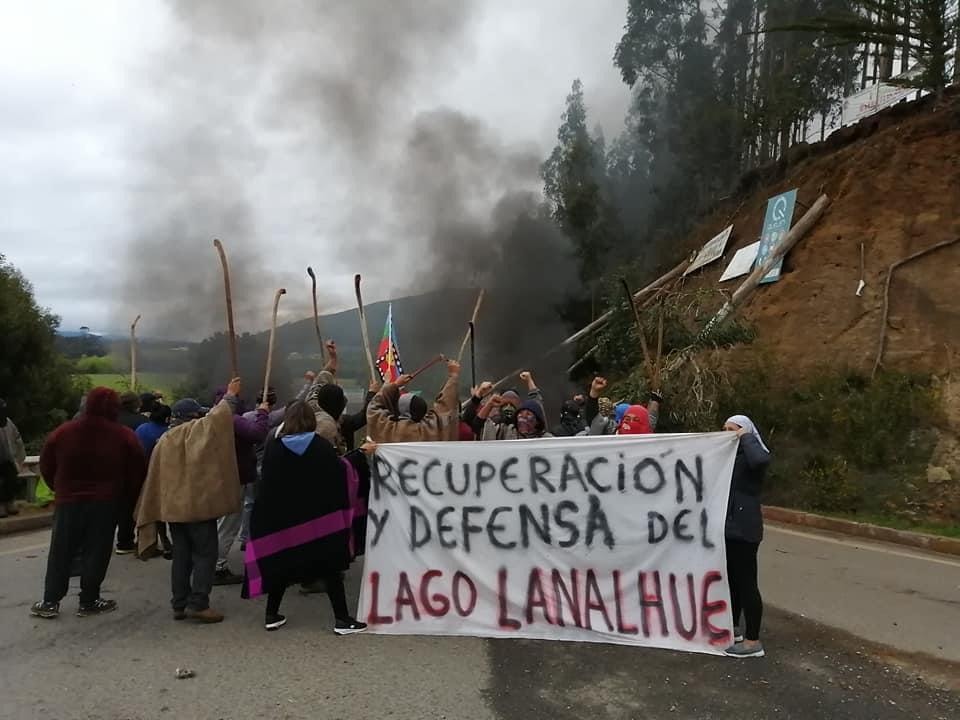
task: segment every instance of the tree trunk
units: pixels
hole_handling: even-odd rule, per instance
[[[904,73],[908,71],[910,66],[911,42],[909,35],[905,33],[903,39],[901,49],[901,68],[900,72]],[[903,0],[904,4],[904,16],[908,19],[911,15],[911,0]]]
[[[750,100],[752,107],[754,124],[756,121],[758,108],[757,99],[758,94],[756,89],[759,55],[760,21],[760,2],[758,1],[755,6],[753,29],[754,30],[749,72],[749,79],[746,93]],[[756,160],[757,140],[757,128],[755,124],[751,129],[748,157],[748,166],[753,166]]]
[[[891,79],[893,72],[893,65],[895,53],[895,38],[891,37],[888,42],[881,46],[878,46],[879,55],[878,64],[878,81],[885,81]],[[879,16],[880,22],[884,24],[891,22],[893,18],[892,0],[888,0],[883,4],[883,9]]]

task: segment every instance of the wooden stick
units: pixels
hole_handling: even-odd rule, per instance
[[[662,296],[659,305],[658,328],[657,346],[654,371],[653,384],[652,391],[660,392],[661,375],[662,367],[663,338],[664,330],[664,300]]]
[[[633,313],[642,350],[645,365],[647,372],[648,381],[652,383],[654,379],[654,370],[646,340],[642,321],[632,293],[627,282],[626,278],[621,278],[622,286],[625,292],[627,301]]]
[[[425,364],[410,374],[410,379],[411,381],[421,374],[435,365],[447,359],[441,354],[436,356]]]
[[[361,327],[362,338],[366,354],[371,382],[378,380],[374,364],[370,342],[361,290],[361,285],[362,279],[360,274],[355,275],[355,289]]]
[[[471,363],[471,387],[477,387],[476,368],[476,351],[475,328],[475,324],[472,320],[469,324],[470,351]]]
[[[227,315],[228,337],[231,365],[231,377],[239,377],[239,370],[236,335],[235,331],[233,310],[229,268],[225,251],[221,242],[219,239],[214,239],[213,243],[219,255],[223,273]]]
[[[274,349],[278,312],[278,308],[281,296],[287,293],[283,287],[276,291],[273,306],[273,311],[268,344],[268,351],[263,389],[262,402],[266,402],[269,394],[269,385],[272,367],[272,361]]]
[[[131,375],[130,386],[132,392],[136,392],[137,384],[137,352],[136,327],[141,318],[141,314],[138,314],[130,327],[130,343],[131,365]]]
[[[307,266],[307,273],[311,279],[312,285],[312,301],[315,331],[321,350],[321,357],[325,362],[327,359],[326,349],[323,342],[319,323],[317,295],[317,282],[315,274],[311,266]]]
[[[933,252],[960,242],[960,236],[934,245],[911,255],[894,263],[889,267],[885,283],[883,311],[878,349],[872,373],[871,380],[875,377],[882,363],[888,325],[889,311],[889,296],[893,273],[902,266],[908,263]]]
[[[471,319],[469,322],[467,331],[462,342],[461,347],[457,359],[458,363],[461,363],[467,346],[470,341],[471,335],[471,327],[475,325],[482,302],[484,298],[485,290],[481,288],[478,295]]]
[[[701,332],[699,338],[703,339],[728,319],[734,311],[759,285],[761,281],[784,255],[817,223],[832,202],[827,195],[821,195],[813,205],[804,215],[789,231],[772,250],[762,265],[756,268],[733,294],[730,299],[707,324]]]

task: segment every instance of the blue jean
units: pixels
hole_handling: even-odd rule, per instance
[[[239,538],[243,544],[249,539],[250,524],[250,520],[256,497],[255,489],[256,483],[248,483],[244,488],[241,526]]]

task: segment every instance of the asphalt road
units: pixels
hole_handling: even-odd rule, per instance
[[[227,622],[213,627],[175,623],[170,619],[168,565],[162,558],[144,563],[130,557],[114,557],[103,593],[121,603],[117,613],[99,618],[75,618],[76,580],[59,621],[30,619],[27,608],[39,595],[45,563],[47,531],[0,539],[0,718],[99,719],[108,720],[254,718],[490,718],[513,719],[651,718],[960,719],[960,666],[947,660],[909,655],[782,610],[768,608],[763,635],[770,654],[765,659],[745,661],[627,647],[569,643],[360,635],[341,639],[330,632],[332,616],[325,597],[290,594],[283,607],[290,623],[277,633],[262,629],[262,601],[241,601],[237,587],[215,589],[214,604],[228,614]],[[768,602],[911,651],[954,657],[960,643],[960,563],[953,559],[770,529],[763,553],[763,585]],[[193,679],[174,679],[178,666],[196,671]],[[358,573],[353,571],[349,591],[356,598]]]

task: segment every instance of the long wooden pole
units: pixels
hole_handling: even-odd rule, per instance
[[[131,365],[131,372],[130,387],[132,392],[136,392],[137,386],[137,350],[136,329],[137,325],[141,318],[141,314],[138,314],[130,327],[130,343]]]
[[[223,273],[226,304],[228,338],[231,366],[231,377],[239,377],[239,368],[236,337],[233,310],[229,268],[225,251],[221,242],[219,239],[214,239],[213,243],[219,255]]]
[[[421,374],[435,365],[445,360],[446,359],[443,354],[438,355],[410,374],[411,381]]]
[[[479,311],[484,297],[485,291],[481,288],[479,292],[475,306],[470,320],[468,324],[468,328],[463,340],[456,360],[461,363],[471,337],[471,328],[476,324]]]
[[[312,268],[313,267],[307,266],[307,275],[311,278],[312,286],[312,301],[314,321],[315,331],[321,350],[321,357],[326,361],[328,359],[323,341],[319,323],[317,292],[317,283],[316,276]]]
[[[263,389],[262,402],[266,402],[269,394],[270,380],[275,342],[279,302],[282,295],[286,294],[285,288],[281,288],[276,291],[274,299],[271,326],[268,344],[268,349]]]
[[[362,279],[360,274],[355,275],[355,290],[358,306],[359,316],[361,327],[362,338],[366,354],[371,382],[377,379],[370,342],[361,290],[361,285]]]
[[[636,304],[626,278],[621,278],[621,282],[626,296],[626,299],[632,311],[635,321],[643,355],[645,366],[647,370],[648,381],[652,383],[654,380],[654,370],[645,335],[643,324]]]
[[[476,349],[475,324],[472,320],[469,325],[470,352],[471,368],[471,380],[472,384],[471,387],[477,387],[476,364]]]

